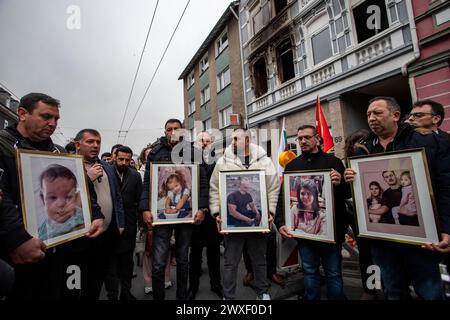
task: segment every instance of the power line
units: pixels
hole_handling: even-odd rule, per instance
[[[157,1],[152,17],[150,24],[142,50],[140,57],[140,59],[135,73],[134,78],[131,89],[129,95],[125,111],[124,112],[121,123],[117,142],[118,142],[120,135],[120,133],[122,130],[124,122],[129,106],[134,89],[136,81],[140,68],[144,52],[146,47],[150,32],[152,28],[153,23],[157,10],[159,2],[159,0],[157,0]]]
[[[127,136],[128,132],[133,124],[135,120],[137,115],[141,108],[144,100],[147,94],[149,89],[152,84],[155,77],[164,58],[167,51],[176,32],[188,7],[190,2],[190,0],[188,0],[186,5],[183,11],[173,32],[166,47],[154,73],[147,87],[143,97],[141,100],[139,105],[128,128],[125,132],[124,141],[125,143]]]

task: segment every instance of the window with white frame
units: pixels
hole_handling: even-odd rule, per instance
[[[195,83],[195,79],[194,70],[188,75],[188,87],[190,87]]]
[[[224,32],[219,38],[216,43],[216,54],[217,56],[228,47],[228,39],[227,32]]]
[[[333,53],[335,54],[344,52],[349,46],[350,48],[351,42],[349,24],[349,15],[347,10],[345,6],[345,0],[332,0],[327,8],[328,15],[330,20],[331,42],[332,40]]]
[[[268,0],[258,0],[255,5],[250,11],[252,31],[253,31],[253,35],[259,32],[269,21],[271,17],[270,10],[271,12],[270,1]]]
[[[399,20],[401,22],[408,21],[408,15],[405,0],[388,0],[387,5],[389,12],[391,24]]]
[[[200,63],[200,73],[202,73],[208,69],[209,67],[208,57],[208,53],[207,52],[201,60]]]
[[[295,134],[295,136],[287,137],[287,142],[289,149],[290,150],[294,152],[295,154],[299,154],[297,153],[299,149],[297,139],[296,141],[297,137]]]
[[[301,74],[302,76],[307,68],[307,56],[305,40],[303,31],[300,27],[298,35],[299,35],[299,42],[297,46],[297,63],[300,76]]]
[[[203,131],[204,131],[208,130],[212,128],[212,121],[210,117],[208,120],[207,118],[204,122],[203,120]]]
[[[389,27],[389,23],[387,14],[387,10],[385,5],[385,1],[373,0],[367,0],[352,7],[352,11],[354,19],[357,39],[358,43],[360,43],[376,35]],[[373,10],[375,7],[379,9],[377,12],[378,19],[374,19],[374,15]]]
[[[208,85],[207,87],[201,90],[201,96],[200,94],[201,102],[200,100],[201,104],[202,105],[209,101],[210,99],[210,88]]]
[[[228,68],[217,75],[217,92],[219,92],[231,83],[230,75],[230,71],[229,66]]]
[[[221,129],[230,125],[230,116],[232,113],[232,107],[230,104],[230,106],[220,111],[219,112],[219,125]]]
[[[193,100],[189,101],[188,108],[188,115],[189,115],[195,112],[195,99],[191,99]]]

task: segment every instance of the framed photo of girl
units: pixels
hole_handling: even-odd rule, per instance
[[[266,194],[265,170],[245,170],[243,171],[220,171],[219,176],[220,213],[222,222],[221,229],[221,233],[265,232],[269,232],[268,211],[268,200]]]
[[[194,213],[198,211],[198,197],[199,189],[198,184],[199,175],[198,164],[183,164],[161,163],[155,162],[151,164],[150,180],[151,185],[150,192],[151,211],[153,215],[153,225],[173,224],[184,223],[194,223]]]
[[[49,248],[71,240],[84,236],[91,226],[91,212],[89,194],[84,169],[82,156],[18,149],[17,153],[21,202],[24,224],[27,231],[33,236],[42,240]]]
[[[352,187],[359,236],[365,237],[412,244],[421,245],[439,242],[436,212],[432,187],[427,165],[425,152],[422,148],[402,151],[348,158],[349,167],[356,172],[355,178]]]
[[[284,197],[284,212],[286,225],[293,236],[299,238],[330,243],[335,243],[335,229],[334,206],[333,190],[330,175],[331,170],[322,170],[318,171],[301,171],[285,173],[283,174],[284,187],[283,191]]]

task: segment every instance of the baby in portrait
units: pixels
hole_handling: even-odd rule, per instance
[[[65,167],[57,164],[51,164],[41,174],[39,178],[40,188],[40,198],[43,203],[46,215],[45,219],[39,228],[38,232],[40,240],[45,240],[69,233],[70,232],[84,228],[84,221],[82,209],[80,207],[80,198],[77,189],[77,180],[72,171]]]

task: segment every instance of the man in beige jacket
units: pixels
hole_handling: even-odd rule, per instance
[[[266,175],[266,194],[269,206],[269,224],[271,227],[272,217],[276,209],[277,200],[279,191],[279,185],[274,164],[268,156],[263,148],[255,144],[251,143],[251,135],[248,130],[240,129],[236,129],[232,134],[232,142],[230,146],[226,148],[224,154],[217,162],[210,181],[210,211],[216,219],[219,231],[220,231],[221,220],[219,214],[219,206],[220,202],[219,189],[219,175],[220,171],[227,171],[264,170]],[[266,300],[271,300],[268,291],[268,282],[266,276],[266,249],[267,235],[263,233],[248,232],[250,233],[243,233],[225,234],[224,239],[225,251],[224,255],[223,284],[223,293],[225,299],[234,299],[235,297],[238,266],[241,258],[244,245],[247,245],[254,271],[254,288],[259,299]]]

